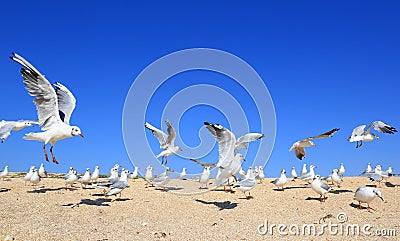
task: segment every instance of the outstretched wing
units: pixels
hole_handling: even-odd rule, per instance
[[[168,134],[167,140],[167,144],[171,146],[174,146],[174,141],[176,137],[176,133],[175,129],[174,129],[168,119],[166,122]]]
[[[146,128],[152,131],[152,133],[158,140],[160,144],[160,148],[164,149],[165,148],[167,147],[167,142],[168,136],[162,131],[156,128],[150,124],[146,122],[145,125]]]
[[[247,143],[257,140],[258,140],[264,137],[264,134],[256,133],[249,133],[247,134],[242,136],[236,140],[235,146],[235,150],[237,150],[243,148],[247,148]]]
[[[195,162],[195,163],[200,165],[204,167],[208,167],[206,166],[211,167],[215,167],[218,165],[216,164],[211,164],[199,161],[195,159],[189,159],[194,162]]]
[[[219,145],[219,160],[216,167],[220,167],[224,168],[228,166],[232,162],[234,157],[235,142],[235,137],[232,132],[231,132],[221,125],[217,124],[213,124],[208,122],[204,122],[204,125],[205,123],[207,129],[211,132],[217,141]]]
[[[368,130],[369,130],[371,126],[377,131],[383,133],[393,134],[398,131],[393,127],[381,121],[375,121],[368,126]]]
[[[13,128],[15,127],[16,123],[16,122],[11,121],[13,122],[7,122],[3,125],[0,128],[0,136],[1,142],[4,142],[8,137],[9,136],[12,129]]]
[[[339,128],[335,128],[331,130],[322,134],[318,135],[319,136],[310,137],[304,140],[308,140],[306,141],[310,140],[323,138],[332,137],[336,132],[340,130]]]
[[[76,104],[76,100],[72,93],[65,86],[60,83],[57,82],[52,85],[55,87],[55,91],[57,95],[58,105],[60,118],[65,123],[69,125],[70,118],[74,109],[75,109]]]
[[[364,133],[364,128],[365,130],[366,125],[361,125],[353,129],[353,131],[351,135],[348,139],[349,140],[350,140],[355,137],[360,136]],[[368,130],[369,132],[369,127]]]
[[[24,67],[20,71],[24,80],[25,87],[29,94],[34,97],[34,102],[36,106],[38,115],[38,121],[40,126],[42,130],[47,130],[55,123],[61,121],[58,110],[59,111],[56,92],[48,80],[33,66],[29,62],[19,55],[15,53],[12,53],[11,59],[16,62],[20,64]]]

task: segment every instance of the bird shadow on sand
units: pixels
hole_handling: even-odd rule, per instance
[[[74,204],[72,203],[61,205],[64,206],[74,208],[74,207],[78,207],[81,205],[98,206],[111,206],[107,203],[112,202],[112,199],[106,198],[99,198],[94,200],[90,199],[83,199],[78,203]]]
[[[353,207],[353,208],[362,210],[367,209],[369,208],[366,206],[361,206],[360,208],[359,204],[356,204],[352,202],[352,203],[349,204],[349,206]],[[369,209],[375,211],[377,211],[375,209],[371,208]]]
[[[390,182],[386,182],[385,185],[387,187],[395,187],[400,185],[393,184]]]
[[[10,188],[0,188],[0,193],[3,192],[7,192],[11,190]]]
[[[302,186],[293,186],[285,187],[283,188],[289,190],[292,189],[299,189],[308,188],[311,186],[307,186],[306,185]],[[273,189],[276,190],[277,192],[277,189]]]
[[[229,201],[219,202],[209,202],[202,200],[198,199],[194,200],[203,204],[210,205],[214,205],[218,207],[220,211],[222,210],[229,209],[233,209],[237,207],[238,203],[233,203]]]
[[[320,198],[318,197],[307,197],[305,200],[311,201],[309,200],[313,201],[316,201],[321,202]]]
[[[65,188],[61,187],[57,188],[44,188],[36,189],[28,191],[26,192],[29,193],[44,193],[48,192],[55,191],[65,190]]]
[[[354,192],[352,190],[340,189],[335,189],[337,190],[330,191],[330,193],[337,194],[345,193],[349,193]]]

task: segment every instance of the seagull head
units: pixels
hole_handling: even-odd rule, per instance
[[[379,189],[375,188],[373,191],[373,192],[375,195],[375,196],[379,197],[383,202],[384,200],[381,193]]]
[[[76,126],[72,126],[71,129],[71,135],[74,136],[78,136],[78,135],[82,137],[84,137],[84,136],[81,132],[80,128]]]

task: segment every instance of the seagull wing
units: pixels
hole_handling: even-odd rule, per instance
[[[395,129],[397,128],[392,127],[381,121],[374,121],[373,124],[372,122],[368,128],[368,129],[372,126],[377,131],[383,133],[393,134],[398,131]]]
[[[234,157],[235,137],[232,132],[231,132],[221,125],[217,124],[213,124],[208,122],[204,122],[204,125],[205,123],[207,129],[211,132],[217,141],[219,145],[218,150],[219,148],[219,160],[216,167],[220,167],[224,168],[230,165],[230,164],[233,160]]]
[[[310,140],[323,138],[332,137],[336,132],[340,130],[339,128],[335,128],[331,130],[322,134],[318,135],[319,136],[310,137],[304,140]]]
[[[330,191],[332,188],[327,184],[323,182],[322,181],[320,185],[321,187],[321,188],[327,191]]]
[[[35,97],[34,102],[36,106],[38,115],[38,121],[40,126],[42,130],[47,130],[54,124],[61,121],[59,114],[58,104],[57,99],[57,95],[54,89],[50,83],[39,71],[20,55],[13,53],[13,56],[10,57],[12,60],[20,64],[24,67],[20,71],[24,80],[25,87],[29,94]]]
[[[167,140],[167,144],[171,146],[174,146],[174,141],[176,138],[176,132],[174,128],[172,126],[169,120],[166,121],[166,122],[168,134]]]
[[[72,93],[65,86],[60,83],[56,82],[56,83],[52,85],[55,87],[55,91],[57,95],[58,105],[60,118],[65,123],[69,125],[70,118],[72,113],[75,108],[76,104],[76,100]]]
[[[361,125],[353,129],[353,131],[351,135],[348,139],[349,140],[350,140],[358,136],[361,136],[364,132],[364,128],[365,130],[366,125]],[[369,132],[369,127],[367,131]]]
[[[3,125],[1,125],[0,130],[0,137],[2,140],[3,143],[5,139],[7,139],[10,134],[11,130],[16,126],[16,122],[10,121],[12,122],[5,122],[5,124]]]
[[[168,136],[162,131],[156,128],[150,124],[146,122],[145,125],[146,128],[152,131],[152,133],[158,140],[160,144],[160,148],[165,149],[167,146],[167,142]]]
[[[264,134],[256,133],[249,133],[247,134],[242,136],[237,139],[235,145],[235,150],[243,148],[247,148],[247,143],[257,140],[258,140],[264,137]]]
[[[204,167],[208,167],[206,166],[211,167],[215,167],[218,165],[216,164],[211,164],[202,162],[195,159],[189,159],[192,161]]]

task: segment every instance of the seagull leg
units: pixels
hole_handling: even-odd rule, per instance
[[[369,203],[367,209],[369,213],[370,211],[371,213]]]
[[[49,160],[48,156],[46,152],[46,144],[44,144],[43,147],[43,151],[47,162],[49,162]]]
[[[361,209],[362,208],[361,203],[362,202],[359,202],[359,206],[358,209]]]
[[[54,155],[52,150],[53,148],[53,144],[50,149],[50,152],[52,156],[52,159],[53,163],[58,164],[59,164]]]

